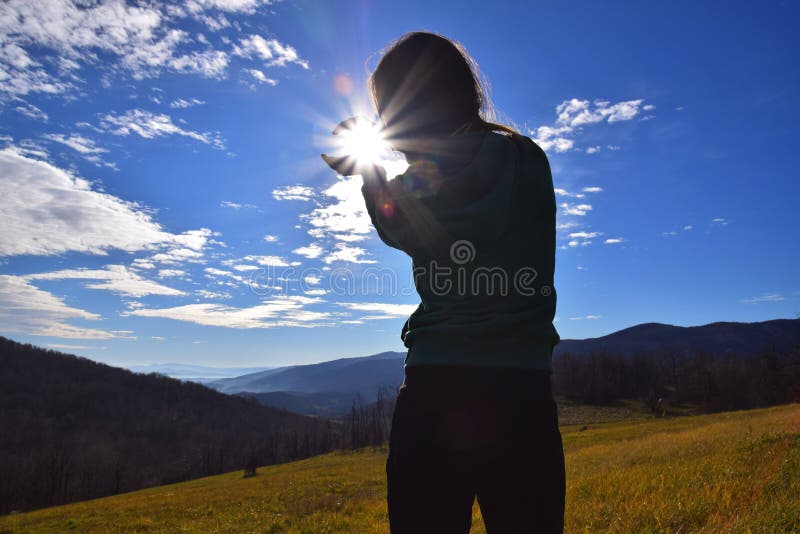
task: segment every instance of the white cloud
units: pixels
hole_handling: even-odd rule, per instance
[[[352,310],[372,313],[378,315],[370,315],[359,318],[361,320],[388,319],[392,319],[400,317],[407,317],[417,309],[418,304],[370,303],[366,302],[358,303],[337,302],[336,305]]]
[[[151,263],[159,263],[169,265],[177,265],[185,263],[204,263],[203,257],[204,255],[202,251],[184,247],[175,247],[153,255],[145,260]]]
[[[556,128],[549,126],[540,126],[534,131],[529,132],[533,139],[543,150],[548,151],[552,149],[559,153],[567,152],[572,149],[574,145],[574,141],[565,136],[572,133],[572,128],[568,127],[560,127]]]
[[[224,141],[218,132],[198,132],[184,129],[174,123],[169,115],[163,114],[157,114],[141,109],[132,109],[120,115],[112,113],[102,116],[100,120],[101,128],[105,131],[114,135],[127,136],[134,133],[145,139],[153,139],[159,137],[171,135],[178,135],[188,137],[209,145],[217,149],[225,149]]]
[[[0,149],[0,178],[4,185],[4,193],[0,198],[0,226],[4,229],[0,236],[0,256],[23,255],[53,255],[71,251],[95,254],[106,254],[109,249],[118,249],[130,252],[148,249],[186,239],[164,231],[141,206],[99,191],[90,183],[48,163],[27,157],[13,148]]]
[[[758,296],[742,299],[742,302],[750,304],[754,304],[772,302],[780,302],[785,300],[785,297],[783,295],[776,293],[770,293]]]
[[[327,295],[328,291],[324,289],[310,289],[303,292],[307,295],[312,296],[322,296]],[[345,321],[340,321],[343,322],[347,322]]]
[[[283,67],[290,63],[295,63],[306,69],[310,68],[308,62],[298,56],[297,52],[292,46],[280,43],[277,39],[266,39],[259,35],[254,34],[240,40],[240,44],[233,47],[233,53],[239,56],[250,58],[254,56],[264,61],[266,67]]]
[[[694,228],[693,225],[685,225],[683,228],[684,231],[688,231],[693,229]]]
[[[314,237],[329,236],[340,241],[350,242],[363,240],[367,238],[371,229],[371,221],[365,207],[361,190],[362,180],[359,175],[340,179],[322,192],[323,201],[328,201],[327,197],[332,200],[328,204],[317,208],[301,217],[312,226],[312,230],[318,230]]]
[[[558,196],[572,197],[577,198],[581,198],[585,197],[585,194],[581,193],[572,193],[562,188],[555,188],[554,193]]]
[[[723,226],[729,225],[726,219],[718,217],[719,218],[716,218],[712,219],[712,223]]]
[[[197,290],[196,294],[203,297],[207,299],[228,299],[232,298],[231,294],[226,292],[217,292],[205,290]]]
[[[585,216],[588,212],[592,210],[592,206],[588,204],[583,204],[571,205],[565,202],[560,205],[561,208],[564,214],[569,215],[581,216]]]
[[[93,140],[78,134],[72,134],[68,136],[61,134],[46,134],[42,136],[49,140],[65,145],[81,154],[87,160],[98,166],[102,166],[117,170],[117,168],[115,164],[104,161],[99,155],[100,154],[108,152],[108,150],[97,146]]]
[[[323,302],[320,298],[301,296],[278,296],[252,307],[240,308],[210,303],[200,303],[162,309],[149,309],[141,308],[125,312],[124,315],[163,318],[195,323],[202,325],[241,329],[256,329],[280,327],[301,327],[336,326],[330,321],[334,315],[328,312],[319,312],[306,309],[308,305]]]
[[[543,150],[548,151],[552,149],[559,153],[566,152],[573,149],[574,145],[573,137],[585,126],[603,122],[612,123],[631,120],[638,115],[643,108],[643,99],[623,101],[612,104],[607,101],[596,100],[592,102],[573,98],[562,102],[556,108],[557,117],[554,125],[546,125],[540,126],[529,132],[531,136]],[[587,153],[592,154],[601,150],[599,145],[584,149]],[[619,147],[607,147],[613,151]]]
[[[604,234],[601,232],[592,232],[580,231],[570,233],[568,237],[572,240],[568,244],[569,247],[584,246],[591,244],[593,239]]]
[[[226,277],[236,281],[241,284],[244,284],[248,281],[243,276],[236,274],[232,272],[219,269],[211,267],[204,269],[207,278],[213,278]]]
[[[224,77],[229,62],[228,55],[224,52],[216,50],[205,50],[207,51],[195,52],[169,59],[168,65],[174,70],[181,73],[200,74],[208,78],[220,78]]]
[[[158,273],[159,278],[178,277],[181,276],[186,276],[187,272],[183,270],[177,269],[160,269]]]
[[[259,7],[273,4],[275,0],[187,0],[183,5],[189,13],[197,13],[204,10],[215,9],[232,13],[236,13],[253,14]]]
[[[304,186],[294,185],[296,186],[287,186],[279,188],[273,190],[272,195],[277,200],[293,200],[310,201],[315,197],[315,193],[312,188]]]
[[[574,317],[571,317],[568,319],[577,321],[578,320],[597,320],[603,317],[600,315],[591,315],[590,313],[590,315]]]
[[[108,74],[126,72],[136,79],[155,77],[164,71],[199,75],[211,78],[223,78],[230,61],[229,52],[212,48],[208,40],[199,35],[195,38],[182,28],[182,17],[192,17],[215,31],[232,26],[225,14],[252,14],[260,7],[271,3],[263,0],[190,0],[184,3],[157,2],[133,3],[120,0],[100,0],[89,2],[66,0],[6,0],[0,13],[0,77],[0,92],[9,95],[23,95],[37,92],[55,94],[73,89],[82,81],[77,74],[83,66],[103,65],[105,83],[111,83]],[[308,69],[308,63],[299,57],[294,48],[276,40],[250,36],[234,47],[234,53],[247,57],[254,55],[270,66],[283,66],[292,62]],[[35,50],[37,60],[30,57]],[[231,44],[226,37],[222,42]]]
[[[199,14],[194,17],[201,22],[213,32],[216,32],[231,26],[231,24],[227,17],[220,13],[216,17],[204,14]],[[203,34],[198,34],[198,39],[201,43],[208,44],[208,41]]]
[[[180,98],[172,101],[169,105],[169,107],[174,109],[176,108],[181,109],[205,104],[205,101],[193,98],[187,100]]]
[[[156,264],[148,259],[142,258],[134,259],[131,266],[137,269],[145,269],[147,270],[156,268]]]
[[[14,108],[17,112],[31,119],[35,120],[39,120],[44,122],[48,122],[49,118],[48,114],[43,111],[39,108],[33,105],[28,103],[23,104]]]
[[[232,268],[237,271],[242,272],[257,270],[261,267],[256,265],[238,264],[236,265],[232,265]]]
[[[98,320],[102,318],[97,314],[69,306],[60,298],[36,287],[23,277],[4,275],[0,275],[0,319],[4,332],[78,339],[107,339],[119,337],[112,332],[76,326],[66,323],[72,320]]]
[[[323,248],[315,243],[304,247],[300,247],[293,250],[292,252],[310,259],[314,259],[319,257],[325,252]]]
[[[27,280],[65,280],[69,279],[86,280],[97,280],[101,282],[86,284],[89,289],[107,290],[124,296],[135,297],[141,297],[151,295],[179,296],[186,294],[179,290],[165,286],[153,281],[145,279],[135,272],[122,265],[108,265],[103,269],[71,269],[26,275],[20,278]]]
[[[247,203],[240,203],[229,201],[223,201],[220,203],[220,207],[228,208],[236,210],[247,209],[254,209],[258,207],[254,205]]]
[[[594,123],[606,121],[610,123],[629,120],[639,114],[644,99],[624,101],[613,104],[607,101],[595,100],[592,105],[588,100],[573,99],[560,103],[556,108],[557,118],[557,124],[572,128]]]
[[[289,267],[290,263],[284,258],[279,256],[271,255],[250,255],[244,257],[244,260],[254,262],[262,266],[279,267]]]
[[[375,260],[369,260],[361,258],[366,254],[366,251],[359,247],[354,247],[341,243],[337,243],[335,246],[335,250],[327,255],[323,260],[327,265],[336,261],[365,264],[371,264],[378,262]]]
[[[604,244],[617,244],[627,241],[623,238],[609,238],[604,241]]]
[[[94,141],[78,134],[73,134],[69,136],[66,136],[62,134],[46,134],[42,137],[63,144],[82,154],[98,154],[108,152],[108,150],[96,146]]]
[[[260,84],[266,84],[272,86],[276,86],[278,82],[277,80],[267,77],[261,70],[255,69],[244,69],[254,80]]]
[[[266,242],[271,243],[276,242],[279,240],[278,236],[268,234],[264,236],[263,240]]]
[[[589,187],[585,187],[581,190],[585,193],[593,193],[602,192],[603,190],[601,187],[593,186]]]

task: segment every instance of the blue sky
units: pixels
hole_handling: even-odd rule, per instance
[[[181,6],[103,2],[84,9],[65,1],[11,1],[0,4],[0,226],[0,334],[119,365],[178,362],[228,366],[292,364],[402,349],[399,329],[418,301],[410,286],[410,258],[379,243],[359,198],[360,178],[338,178],[318,157],[329,148],[328,131],[353,111],[369,111],[363,84],[380,48],[405,32],[419,28],[439,32],[463,42],[492,84],[495,105],[548,152],[558,196],[557,328],[564,338],[593,337],[648,320],[682,325],[797,317],[800,309],[796,150],[793,144],[798,120],[797,3],[656,4],[581,2],[337,2],[233,0],[194,0]],[[395,276],[395,290],[370,283],[347,291],[342,276],[360,281]]]

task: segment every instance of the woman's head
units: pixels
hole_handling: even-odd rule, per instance
[[[388,137],[396,143],[407,139],[448,134],[467,123],[481,128],[508,132],[512,129],[485,121],[492,112],[486,89],[481,82],[477,65],[462,46],[440,35],[424,32],[412,32],[401,37],[388,48],[369,79],[369,91],[376,109],[386,125]]]

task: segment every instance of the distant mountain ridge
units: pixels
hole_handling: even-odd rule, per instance
[[[134,372],[143,374],[156,373],[171,377],[177,379],[203,383],[260,372],[277,368],[273,366],[231,367],[218,367],[179,363],[161,363],[156,364],[128,366],[128,369]]]
[[[243,392],[256,393],[284,392],[305,393],[344,393],[352,396],[361,395],[366,402],[374,399],[379,388],[389,389],[398,387],[402,383],[405,352],[388,351],[370,356],[338,359],[320,363],[278,368],[233,378],[218,380],[207,385],[225,393],[239,393]]]
[[[719,355],[736,354],[743,356],[750,356],[769,348],[781,350],[800,344],[800,319],[777,319],[768,321],[751,323],[727,322],[717,322],[699,326],[683,327],[659,323],[646,323],[633,326],[601,337],[578,340],[563,340],[555,347],[554,356],[566,353],[577,354],[588,354],[593,352],[606,351],[621,355],[631,356],[640,353],[666,352],[683,354],[707,352]]]
[[[234,394],[246,392],[265,404],[276,406],[300,413],[329,416],[341,408],[347,409],[346,397],[360,395],[364,402],[372,402],[379,388],[386,388],[389,393],[403,382],[405,352],[385,352],[371,356],[339,359],[315,364],[279,368],[211,382],[207,385],[223,392]],[[720,322],[700,326],[684,327],[658,323],[639,324],[601,337],[578,340],[565,339],[555,348],[554,359],[563,354],[585,355],[605,351],[619,355],[632,356],[639,353],[658,354],[688,354],[707,352],[719,356],[735,354],[747,357],[769,348],[780,350],[800,346],[800,319],[779,319],[752,323]]]

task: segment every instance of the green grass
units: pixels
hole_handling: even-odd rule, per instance
[[[646,419],[597,424],[565,426],[562,430],[567,460],[567,532],[800,532],[800,405],[795,404],[775,408],[670,419]],[[239,472],[0,518],[0,532],[275,532],[310,533],[339,532],[388,532],[385,499],[385,449],[333,453],[289,464],[260,468],[256,477],[244,479]],[[484,532],[478,508],[474,507],[472,532]]]

